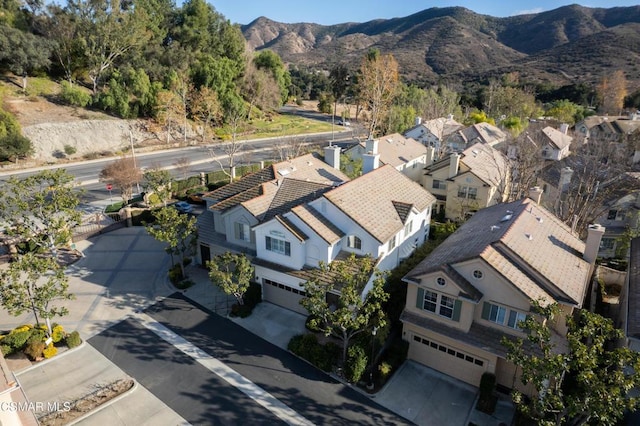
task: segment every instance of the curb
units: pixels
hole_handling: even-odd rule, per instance
[[[87,342],[83,339],[81,344],[73,348],[68,349],[62,353],[51,358],[35,363],[30,366],[13,373],[17,376],[47,364],[54,361],[62,358],[66,355],[79,349],[84,347]]]
[[[122,399],[126,397],[138,388],[138,382],[134,378],[127,376],[132,380],[134,384],[130,389],[102,404],[98,406],[81,416],[66,424],[68,426],[74,425],[90,417],[94,414],[106,408]]]

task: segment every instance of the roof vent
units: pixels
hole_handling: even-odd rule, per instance
[[[278,169],[278,173],[282,176],[285,176],[289,174],[290,172],[290,170],[286,169],[280,169],[279,171]]]
[[[496,225],[492,225],[490,228],[490,229],[492,232],[498,229],[500,229],[500,226]]]
[[[531,234],[525,234],[526,238],[529,240],[533,240],[533,235]]]
[[[543,218],[541,217],[537,217],[537,221],[540,223],[543,223]]]
[[[508,221],[512,218],[512,214],[510,213],[507,214],[500,219],[500,222],[504,222]]]
[[[386,139],[388,143],[393,143],[393,139],[389,138],[387,139]]]
[[[474,155],[475,158],[477,156],[479,152],[476,150],[472,150],[472,154]]]

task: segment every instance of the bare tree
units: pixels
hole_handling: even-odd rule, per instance
[[[297,157],[305,153],[306,149],[305,147],[306,141],[304,137],[297,136],[283,136],[275,142],[274,149],[276,157],[283,161],[288,159]]]
[[[247,120],[251,120],[251,116],[254,106],[259,108],[263,111],[275,109],[280,105],[281,95],[279,87],[277,82],[271,73],[267,70],[257,68],[254,62],[251,59],[247,64],[242,82],[243,90],[243,94],[249,104],[247,110]]]
[[[384,118],[389,111],[394,99],[395,94],[399,84],[398,73],[398,64],[392,54],[382,55],[373,51],[363,59],[360,71],[361,73],[359,81],[360,96],[367,106],[370,113],[370,119],[368,133],[369,138],[373,138],[379,124],[384,121]]]
[[[136,165],[133,157],[124,157],[108,164],[100,173],[99,177],[101,181],[107,182],[112,184],[121,191],[122,198],[126,202],[132,198],[133,190],[133,186],[139,182],[143,176],[142,172]]]
[[[548,207],[562,220],[576,230],[580,232],[584,231],[587,225],[592,223],[608,209],[607,201],[626,193],[637,185],[637,181],[628,178],[627,171],[627,161],[631,154],[626,144],[591,139],[588,144],[574,146],[573,154],[565,159],[561,166],[570,169],[570,178],[560,182],[557,192],[549,202]]]
[[[514,201],[528,196],[530,188],[536,186],[539,173],[544,166],[544,160],[541,155],[542,141],[534,135],[539,133],[524,132],[514,139],[507,142],[507,154],[511,167],[511,190],[509,193],[508,201]]]
[[[610,114],[619,115],[622,111],[624,103],[624,99],[627,94],[627,81],[623,71],[622,70],[618,70],[609,76],[605,76],[598,87],[598,93],[601,99],[601,106],[600,108],[603,113]]]

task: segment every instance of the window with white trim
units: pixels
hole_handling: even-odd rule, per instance
[[[266,236],[266,250],[276,253],[288,256],[292,255],[291,254],[290,243],[286,241],[278,239],[268,236]]]
[[[508,308],[488,302],[484,302],[483,306],[482,317],[484,319],[499,325],[505,326],[517,330],[521,330],[519,324],[527,318],[527,314],[517,310]]]
[[[360,250],[362,249],[362,244],[361,239],[357,236],[353,235],[349,235],[347,238],[347,247],[350,248]]]
[[[460,186],[458,189],[458,197],[461,198],[472,199],[476,199],[477,197],[477,188],[464,186]]]
[[[453,317],[455,301],[454,299],[445,295],[434,292],[429,290],[424,290],[424,299],[422,307],[423,309],[451,319]]]
[[[250,228],[248,224],[237,222],[234,223],[234,228],[235,236],[236,240],[242,240],[248,242],[250,241]]]
[[[396,236],[394,235],[389,241],[388,246],[388,250],[391,251],[396,247]]]
[[[612,250],[614,249],[616,244],[616,238],[612,238],[608,237],[610,238],[602,238],[600,244],[600,249],[603,250]]]
[[[405,233],[405,237],[407,237],[411,235],[412,229],[412,221],[409,221],[405,226],[405,230],[404,228]]]

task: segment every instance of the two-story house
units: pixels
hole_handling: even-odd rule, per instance
[[[407,287],[406,307],[401,317],[403,324],[403,338],[409,342],[409,358],[475,386],[479,386],[481,375],[487,371],[496,375],[498,385],[508,388],[520,388],[516,367],[506,359],[506,349],[501,343],[502,338],[526,337],[518,325],[530,314],[533,299],[544,305],[557,302],[566,315],[582,307],[589,284],[603,228],[598,225],[591,225],[586,243],[577,238],[566,225],[551,213],[531,199],[522,200],[488,207],[478,212],[404,277]],[[563,314],[552,327],[559,343],[567,333]]]
[[[495,148],[501,148],[506,142],[509,136],[505,132],[490,123],[482,122],[458,130],[452,134],[445,140],[449,151],[462,151],[478,143],[485,144]]]
[[[540,131],[541,151],[542,159],[558,161],[567,157],[570,153],[570,149],[573,138],[567,134],[568,128],[567,124],[563,124],[560,130],[558,130],[550,126],[545,127]]]
[[[477,143],[460,153],[450,153],[442,159],[428,166],[425,170],[424,182],[423,186],[436,197],[436,212],[448,219],[455,220],[465,219],[482,208],[504,201],[509,193],[510,175],[510,168],[509,163],[505,155],[487,144]]]
[[[391,165],[412,180],[421,184],[424,167],[427,165],[427,152],[425,146],[411,138],[405,137],[397,133],[381,137],[375,140],[371,139],[354,145],[346,150],[345,154],[349,156],[352,160],[359,160],[363,162],[363,174],[368,172],[375,167],[375,159],[371,157],[377,155],[378,165]]]
[[[243,252],[254,255],[256,251],[256,241],[252,227],[271,218],[276,215],[310,199],[316,198],[322,193],[349,180],[347,176],[314,154],[307,154],[293,159],[273,164],[247,176],[204,195],[206,206],[205,212],[198,216],[198,263],[205,264],[214,255],[228,249],[234,251]],[[339,148],[331,150],[339,165]]]
[[[441,151],[440,147],[446,144],[447,139],[453,134],[465,126],[458,122],[451,116],[438,118],[422,122],[421,118],[416,118],[415,126],[405,132],[404,136],[415,140],[426,146],[435,147],[438,152]]]
[[[349,254],[370,255],[377,260],[377,268],[382,271],[394,268],[428,238],[431,213],[431,207],[435,200],[431,194],[390,165],[384,165],[357,178],[320,194],[317,198],[309,200],[252,227],[256,244],[256,256],[253,260],[255,271],[255,281],[262,285],[264,300],[301,313],[306,313],[298,301],[305,295],[304,283],[309,277],[310,271],[318,267],[319,262],[329,263],[337,259],[345,259]],[[364,289],[365,293],[370,289],[369,285]]]

